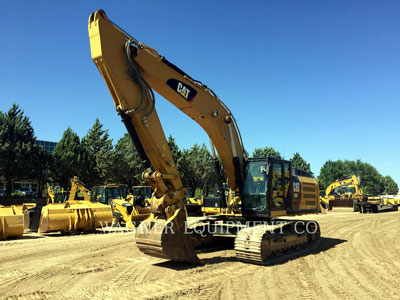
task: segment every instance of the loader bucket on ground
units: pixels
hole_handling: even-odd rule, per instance
[[[30,225],[31,219],[30,221],[30,216],[29,211],[34,209],[35,208],[37,204],[35,203],[24,203],[20,205],[15,205],[15,207],[18,212],[18,213],[22,213],[24,216],[24,229],[28,229]]]
[[[71,202],[51,204],[47,205],[42,208],[38,233],[56,232],[59,231],[63,232],[96,230],[98,227],[110,225],[112,222],[112,212],[110,206],[99,203],[95,203],[87,201],[71,201]]]
[[[20,209],[14,206],[0,206],[0,240],[4,240],[8,237],[14,237],[23,235],[24,231],[24,212]]]
[[[197,257],[192,240],[189,234],[185,234],[186,218],[186,213],[184,209],[178,209],[174,217],[172,217],[168,220],[157,218],[151,218],[142,222],[137,229],[136,234],[136,244],[140,251],[148,255],[178,261],[182,261],[196,263],[201,263],[200,259]]]

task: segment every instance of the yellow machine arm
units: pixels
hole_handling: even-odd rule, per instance
[[[342,180],[337,180],[329,185],[326,189],[325,192],[325,197],[328,197],[333,191],[339,187],[343,187],[342,188],[350,185],[355,187],[355,194],[357,194],[361,193],[361,190],[359,186],[359,180],[357,176],[353,175],[349,178]]]
[[[47,204],[54,204],[55,202],[55,197],[54,192],[52,187],[48,184],[47,191]]]
[[[89,19],[89,32],[92,58],[107,84],[113,99],[116,108],[127,128],[143,161],[148,169],[152,166],[153,170],[147,170],[143,175],[155,189],[155,195],[160,202],[162,209],[175,204],[184,198],[184,190],[155,108],[153,89],[195,121],[206,131],[219,153],[232,190],[237,190],[240,183],[242,163],[244,152],[240,134],[232,114],[212,90],[200,82],[195,80],[161,56],[153,49],[139,42],[112,23],[103,11],[99,10],[91,15]]]
[[[141,176],[147,180],[154,190],[151,203],[151,214],[148,225],[145,221],[142,225],[152,229],[157,220],[164,220],[163,226],[167,226],[167,222],[173,222],[174,230],[182,233],[175,242],[179,244],[184,244],[187,249],[192,247],[183,235],[184,228],[182,226],[186,217],[183,200],[185,192],[157,113],[155,107],[155,100],[152,88],[195,121],[206,131],[210,138],[213,152],[215,146],[221,158],[231,189],[238,191],[241,184],[244,153],[241,137],[234,118],[231,112],[215,94],[212,90],[200,82],[195,80],[156,52],[157,51],[139,42],[122,30],[109,20],[104,11],[100,10],[90,15],[88,25],[92,58],[105,81],[112,96],[115,107],[132,139],[146,169]],[[180,259],[184,253],[172,254],[159,253],[159,256]],[[197,258],[186,257],[182,259],[196,262]],[[153,243],[154,238],[150,238],[146,243]],[[186,253],[195,253],[190,248]],[[139,240],[146,240],[146,236]]]
[[[91,193],[89,189],[87,189],[84,185],[78,178],[79,177],[74,176],[71,180],[71,188],[69,196],[68,201],[72,201],[76,199],[77,192],[80,191],[83,195],[85,201],[90,201],[91,196],[90,198]]]

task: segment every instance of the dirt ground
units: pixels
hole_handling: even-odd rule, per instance
[[[322,234],[320,247],[307,254],[268,266],[257,266],[236,261],[233,250],[225,250],[201,255],[207,264],[200,266],[191,266],[145,256],[136,249],[133,233],[119,232],[62,236],[55,234],[42,237],[33,234],[29,234],[17,239],[0,242],[0,299],[206,299],[400,299],[400,212],[392,212],[376,214],[341,213],[322,215],[311,215],[304,219],[314,219],[320,223]]]

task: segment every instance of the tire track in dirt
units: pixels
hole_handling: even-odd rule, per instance
[[[349,213],[335,213],[324,215],[312,215],[298,218],[316,220],[321,226],[322,236],[320,248],[304,256],[267,266],[252,265],[236,261],[233,250],[220,251],[210,254],[201,254],[209,264],[198,266],[191,266],[144,256],[135,246],[133,234],[129,233],[92,234],[72,236],[50,236],[0,242],[0,283],[0,299],[112,299],[116,298],[157,299],[335,299],[400,299],[400,293],[398,287],[398,274],[400,267],[400,262],[397,258],[400,248],[400,212],[365,215]]]

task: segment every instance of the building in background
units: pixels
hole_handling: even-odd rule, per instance
[[[40,145],[47,153],[47,154],[51,154],[54,150],[57,143],[55,142],[39,140],[36,140],[36,144]]]

